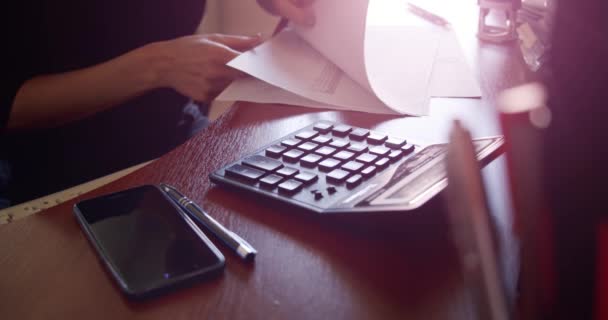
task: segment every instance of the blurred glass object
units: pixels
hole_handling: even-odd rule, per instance
[[[552,262],[554,261],[551,236],[553,230],[542,184],[543,161],[542,148],[542,139],[547,127],[552,126],[552,115],[547,106],[548,94],[545,85],[540,83],[529,83],[500,92],[497,102],[502,130],[505,137],[505,150],[510,190],[511,202],[514,210],[513,231],[520,247],[520,271],[514,319],[527,320],[548,320],[547,311],[552,303],[554,278]]]
[[[523,0],[522,5],[517,15],[517,21],[518,25],[517,30],[520,48],[523,58],[530,70],[535,72],[541,69],[548,62],[551,45],[550,40],[555,8],[555,0]]]
[[[498,43],[503,43],[517,40],[524,60],[529,69],[534,72],[538,71],[548,62],[551,45],[550,41],[556,0],[478,0],[479,9],[478,26],[478,37],[483,41]]]
[[[521,0],[478,0],[479,9],[480,7],[478,22],[478,36],[481,40],[500,43],[510,41],[517,39],[516,26],[516,22],[517,12],[521,6]]]

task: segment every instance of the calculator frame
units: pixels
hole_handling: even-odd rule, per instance
[[[338,205],[348,197],[343,196],[334,198],[333,205],[323,207],[312,205],[310,203],[298,200],[293,197],[280,194],[276,189],[269,190],[254,186],[260,183],[252,184],[225,176],[224,170],[232,165],[241,163],[243,159],[253,155],[265,155],[265,150],[271,146],[277,144],[286,139],[291,138],[303,131],[312,130],[316,123],[292,132],[252,152],[247,154],[215,171],[209,175],[209,179],[214,183],[250,192],[271,198],[287,204],[303,208],[321,214],[356,213],[363,213],[408,211],[413,210],[421,206],[447,187],[447,176],[444,169],[443,177],[421,192],[413,201],[406,203],[378,204],[373,202],[364,205],[360,199],[366,199],[381,189],[391,180],[390,176],[394,171],[413,157],[430,147],[443,147],[447,149],[447,144],[422,144],[413,142],[408,139],[408,144],[414,145],[415,149],[411,154],[390,165],[388,169],[378,173],[358,186],[349,191],[350,197],[357,193],[362,192],[355,202],[356,205]],[[472,141],[488,141],[487,145],[476,151],[477,158],[483,167],[496,158],[503,152],[504,136],[497,135],[477,138]],[[300,192],[306,192],[309,186],[304,186]],[[299,165],[283,162],[287,165],[299,167]],[[322,174],[316,170],[302,169]],[[319,121],[327,123],[340,124],[327,121]],[[361,192],[366,186],[369,190]],[[333,184],[327,183],[325,184],[334,186]],[[378,184],[370,188],[374,183]],[[335,185],[343,188],[343,185]],[[425,168],[422,172],[430,168]],[[324,179],[319,176],[319,180]]]

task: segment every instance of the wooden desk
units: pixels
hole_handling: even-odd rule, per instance
[[[447,99],[434,101],[431,117],[421,118],[402,118],[271,105],[237,104],[224,116],[197,136],[152,164],[84,196],[89,197],[142,184],[170,183],[204,206],[212,216],[251,242],[260,252],[253,265],[244,264],[217,241],[218,247],[226,254],[227,264],[224,276],[145,303],[131,303],[123,297],[97,259],[72,215],[72,201],[9,225],[0,226],[0,319],[48,318],[159,319],[441,319],[470,318],[469,299],[463,287],[455,255],[441,208],[441,198],[436,198],[421,210],[393,215],[336,219],[319,216],[234,191],[213,186],[207,178],[211,172],[283,135],[319,119],[332,120],[381,130],[418,140],[445,141],[451,119],[460,117],[476,136],[500,133],[493,102],[499,90],[524,82],[526,73],[515,48],[486,45],[477,47],[478,73],[485,99]],[[491,206],[504,232],[508,226],[509,207],[505,198],[503,161],[499,158],[483,171],[489,182]]]

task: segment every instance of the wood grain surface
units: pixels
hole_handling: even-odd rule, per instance
[[[442,198],[438,197],[419,210],[394,214],[328,217],[289,207],[238,191],[215,186],[207,179],[211,172],[295,130],[321,119],[376,129],[418,141],[435,142],[445,141],[452,119],[461,118],[475,136],[499,134],[500,130],[493,104],[499,90],[524,82],[528,77],[515,47],[483,45],[476,47],[479,66],[475,71],[482,84],[484,99],[438,99],[433,102],[430,117],[395,117],[311,109],[286,106],[239,103],[226,114],[195,137],[153,163],[117,181],[40,214],[0,227],[0,318],[5,319],[135,319],[471,319],[470,300],[464,287],[444,216]],[[72,205],[78,200],[143,184],[157,184],[162,182],[172,184],[200,204],[221,223],[249,241],[260,252],[253,264],[245,264],[214,238],[212,239],[227,257],[227,266],[222,276],[147,302],[135,303],[125,299],[99,262],[72,215]],[[503,231],[508,231],[509,206],[505,194],[503,161],[499,159],[485,169],[492,209]]]

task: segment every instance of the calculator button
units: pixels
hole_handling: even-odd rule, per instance
[[[345,150],[347,150],[356,154],[359,154],[367,151],[368,149],[367,145],[358,143],[351,143],[351,145]]]
[[[272,174],[269,175],[261,179],[260,180],[260,184],[262,187],[269,188],[273,188],[284,179],[283,177],[278,175]]]
[[[388,156],[392,163],[396,162],[402,158],[404,153],[400,150],[393,150],[395,151],[391,151]]]
[[[328,172],[336,168],[341,163],[339,160],[332,158],[328,158],[319,163],[319,170],[326,172]]]
[[[333,157],[342,161],[347,161],[352,159],[355,155],[354,153],[347,151],[341,151],[337,153],[336,153]]]
[[[380,156],[384,156],[388,155],[391,150],[390,149],[383,146],[374,146],[369,149],[369,152]]]
[[[366,179],[371,177],[372,176],[376,173],[377,169],[376,167],[372,165],[367,167],[361,171],[362,176]]]
[[[359,155],[355,160],[366,164],[370,164],[374,162],[378,157],[377,155],[370,154],[368,153],[367,153]]]
[[[323,158],[322,156],[315,154],[309,154],[305,156],[300,160],[301,165],[305,167],[314,168]]]
[[[333,127],[334,126],[330,123],[324,122],[319,122],[315,124],[313,128],[314,130],[324,134],[328,133]]]
[[[328,186],[326,190],[329,195],[331,195],[337,192],[337,190],[335,187],[331,186]]]
[[[349,136],[352,140],[363,141],[368,134],[369,136],[369,130],[364,129],[360,128],[356,128],[358,129],[354,129],[349,135]]]
[[[404,155],[408,155],[412,153],[415,149],[414,145],[410,144],[407,144],[402,147],[401,148],[401,149],[404,153]]]
[[[327,174],[326,178],[329,183],[339,184],[345,181],[346,179],[351,173],[347,171],[339,169],[336,169]]]
[[[348,188],[353,188],[357,186],[361,183],[363,179],[361,175],[357,174],[352,176],[346,180],[346,184]]]
[[[267,156],[275,158],[279,158],[282,154],[284,152],[287,150],[287,147],[280,145],[274,145],[266,149],[266,152],[265,152]]]
[[[245,180],[249,182],[255,182],[265,174],[265,172],[257,169],[238,164],[237,164],[225,169],[225,175],[231,177],[237,178]]]
[[[293,149],[288,151],[283,154],[283,159],[288,162],[294,163],[298,161],[305,153],[302,151],[297,149]]]
[[[357,172],[361,170],[364,166],[364,164],[360,162],[352,161],[350,161],[342,166],[342,169],[352,172]]]
[[[325,145],[331,142],[332,142],[332,138],[331,138],[324,136],[318,136],[311,140],[311,141],[320,145]]]
[[[340,139],[336,139],[330,143],[329,146],[333,147],[337,149],[342,149],[346,147],[350,144],[348,141]]]
[[[379,133],[373,132],[367,136],[367,139],[368,143],[378,145],[383,144],[386,139],[387,141],[387,135]]]
[[[388,167],[389,162],[390,164],[390,159],[388,158],[381,158],[381,159],[375,162],[375,166],[379,169],[382,170]]]
[[[305,184],[309,184],[317,180],[318,178],[319,177],[315,174],[308,172],[301,172],[300,174],[296,175],[294,179],[295,179]]]
[[[308,152],[312,151],[319,147],[319,145],[315,143],[310,142],[306,142],[296,147],[299,149]]]
[[[281,192],[289,194],[293,194],[301,190],[303,184],[302,182],[291,179],[286,181],[282,183],[278,186],[280,192]]]
[[[289,139],[284,140],[280,143],[284,146],[289,147],[294,147],[300,144],[302,141],[298,139],[291,138]]]
[[[405,139],[403,139],[391,137],[385,143],[386,146],[392,149],[398,149],[407,143]]]
[[[336,125],[332,130],[332,132],[334,135],[343,137],[347,135],[352,129],[350,126],[342,125]]]
[[[296,135],[296,138],[303,140],[309,140],[317,136],[319,133],[315,131],[311,130],[308,130],[301,132]]]
[[[330,156],[336,152],[337,150],[334,148],[327,146],[322,146],[322,147],[316,150],[315,153],[326,157],[329,156]]]
[[[275,172],[275,173],[280,175],[284,177],[290,178],[294,176],[299,173],[299,170],[291,167],[284,167]]]
[[[279,169],[283,167],[282,162],[263,156],[258,155],[254,155],[243,160],[243,164],[254,168],[268,172],[272,172]]]

